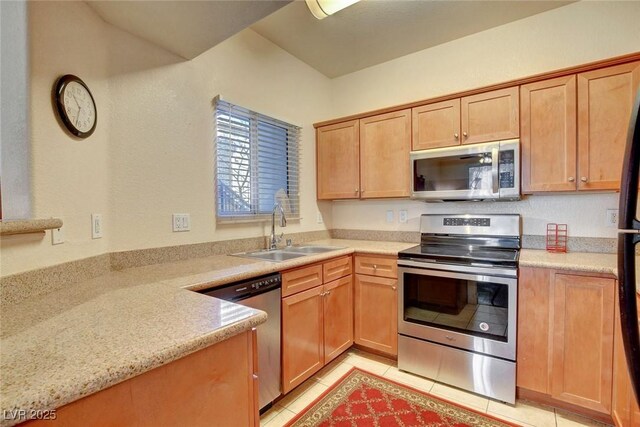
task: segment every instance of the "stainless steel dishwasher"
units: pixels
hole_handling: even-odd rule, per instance
[[[259,408],[262,412],[270,407],[272,402],[281,395],[281,336],[281,275],[277,273],[219,287],[204,290],[199,292],[207,295],[264,311],[268,314],[267,322],[257,327],[258,357]]]

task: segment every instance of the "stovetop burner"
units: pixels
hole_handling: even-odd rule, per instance
[[[399,258],[420,261],[459,264],[470,264],[479,263],[498,266],[517,267],[520,247],[520,215],[421,215],[421,244],[400,252]]]

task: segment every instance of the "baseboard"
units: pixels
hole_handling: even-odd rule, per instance
[[[611,415],[605,414],[568,403],[552,398],[550,395],[518,387],[516,393],[518,399],[527,400],[561,409],[607,424],[614,425]]]

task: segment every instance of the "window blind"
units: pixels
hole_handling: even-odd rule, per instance
[[[216,165],[217,215],[218,221],[225,221],[262,219],[270,215],[276,202],[282,204],[288,218],[299,218],[299,178],[300,128],[290,124],[224,101],[218,98],[215,102],[215,149],[217,157]]]

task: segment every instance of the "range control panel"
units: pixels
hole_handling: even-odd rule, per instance
[[[445,217],[443,220],[443,226],[469,226],[490,227],[491,223],[491,218],[459,218]]]

